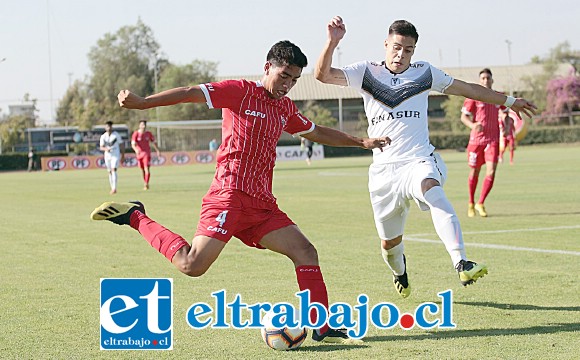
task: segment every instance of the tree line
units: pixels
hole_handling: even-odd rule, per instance
[[[117,104],[116,95],[120,89],[129,89],[140,95],[152,93],[175,87],[214,81],[217,76],[217,63],[198,59],[184,65],[175,65],[162,55],[159,44],[155,39],[152,29],[139,19],[136,24],[122,27],[116,33],[106,33],[89,51],[88,57],[91,74],[84,79],[78,80],[71,84],[57,106],[56,123],[62,126],[77,126],[81,129],[87,129],[110,120],[116,123],[125,123],[132,129],[142,119],[156,121],[199,119],[215,119],[221,117],[220,110],[209,109],[203,104],[185,104],[142,111],[124,111]],[[544,114],[559,114],[563,112],[580,111],[580,51],[571,49],[570,44],[566,42],[555,46],[546,57],[535,56],[530,62],[543,65],[544,71],[540,76],[530,76],[523,79],[530,89],[527,93],[519,94],[535,102]],[[34,127],[35,119],[22,115],[5,117],[0,123],[0,138],[4,148],[25,141],[24,134],[26,127]],[[312,101],[306,102],[301,110],[317,123],[333,127],[337,122],[329,110]],[[451,96],[443,105],[444,110],[453,123],[459,123],[455,117],[464,99]],[[555,78],[555,72],[558,64],[563,62],[570,63],[573,70],[566,78]],[[546,116],[543,123],[562,123],[560,117]],[[26,94],[24,99],[34,105],[36,101]]]

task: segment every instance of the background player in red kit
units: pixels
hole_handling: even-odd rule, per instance
[[[476,210],[482,218],[488,216],[483,203],[493,187],[498,160],[499,152],[499,126],[498,121],[500,108],[506,108],[494,104],[490,104],[467,98],[464,103],[461,116],[461,121],[471,129],[470,137],[467,149],[468,157],[468,164],[471,168],[468,179],[469,198],[468,211],[468,217],[474,217]],[[492,88],[493,80],[491,69],[485,68],[479,72],[480,85],[490,89]],[[474,204],[474,198],[481,168],[484,163],[486,164],[486,172],[478,204]]]
[[[135,152],[139,167],[142,171],[144,182],[144,189],[149,190],[151,151],[150,144],[152,144],[156,151],[158,159],[160,155],[158,147],[154,136],[151,132],[147,130],[147,123],[144,119],[139,122],[139,129],[132,133],[131,146]]]
[[[198,103],[206,102],[209,108],[222,108],[222,144],[218,150],[215,178],[203,199],[199,223],[191,246],[182,238],[149,218],[141,202],[125,203],[106,202],[93,211],[91,218],[95,220],[108,220],[120,225],[129,225],[140,232],[143,237],[177,267],[181,272],[194,277],[203,275],[217,258],[231,237],[235,236],[250,247],[263,248],[285,255],[293,261],[300,290],[310,290],[312,301],[328,306],[328,295],[319,265],[317,252],[313,245],[285,213],[279,209],[272,191],[272,179],[276,156],[276,145],[283,131],[296,136],[302,136],[318,143],[336,146],[362,147],[366,149],[381,148],[390,143],[390,138],[371,139],[354,137],[333,129],[316,125],[300,114],[296,106],[286,95],[296,83],[307,63],[306,57],[297,46],[287,40],[275,44],[267,54],[262,81],[230,80],[172,89],[144,98],[123,89],[118,96],[120,106],[131,109],[143,109],[189,102]],[[327,324],[312,332],[314,340],[334,343],[355,344],[362,341],[349,338],[343,329],[330,329]],[[310,318],[316,319],[314,311]]]
[[[514,151],[516,147],[515,140],[515,125],[513,117],[517,115],[506,112],[502,112],[499,120],[500,134],[500,146],[499,163],[503,162],[503,155],[506,149],[509,147],[510,153],[510,165],[513,165],[514,161]]]

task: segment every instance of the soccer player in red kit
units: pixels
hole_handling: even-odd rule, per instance
[[[484,202],[493,187],[498,160],[499,152],[499,127],[498,120],[500,111],[506,108],[499,105],[490,104],[467,98],[465,101],[462,109],[461,120],[465,125],[471,129],[470,137],[467,149],[468,157],[468,164],[471,169],[468,178],[469,199],[468,210],[468,217],[475,217],[475,210],[483,217],[487,217],[487,213],[484,206]],[[485,68],[479,72],[479,81],[481,85],[489,89],[492,89],[493,79],[491,69]],[[483,164],[486,164],[486,172],[479,200],[476,204],[473,202],[481,168]]]
[[[515,129],[514,116],[518,116],[514,113],[509,112],[502,112],[499,120],[500,134],[500,147],[499,162],[502,163],[503,161],[503,155],[508,146],[510,150],[510,165],[514,165],[514,151],[516,147],[515,140]]]
[[[139,129],[132,133],[131,145],[136,155],[139,167],[142,171],[142,175],[144,180],[144,189],[149,190],[150,171],[151,155],[151,149],[150,144],[152,144],[156,151],[158,159],[160,155],[158,147],[154,136],[151,132],[147,130],[147,123],[144,119],[139,122]]]
[[[388,137],[374,139],[354,137],[334,129],[316,125],[300,114],[296,106],[286,95],[298,80],[307,62],[306,57],[297,46],[288,41],[280,41],[268,51],[262,81],[230,80],[172,89],[144,98],[125,90],[119,92],[118,99],[121,106],[130,109],[145,109],[182,103],[207,103],[209,108],[222,108],[222,144],[218,150],[215,176],[209,190],[202,200],[202,208],[196,233],[191,244],[179,236],[149,218],[141,202],[125,203],[107,202],[96,208],[90,216],[95,220],[108,220],[121,225],[129,225],[141,233],[144,238],[185,274],[194,277],[203,275],[217,258],[231,237],[235,236],[248,246],[267,249],[284,255],[293,261],[299,289],[311,291],[311,301],[328,306],[328,295],[319,265],[317,252],[313,245],[285,213],[279,209],[272,191],[272,180],[276,157],[276,145],[283,131],[322,144],[370,149],[381,148],[391,143]],[[333,343],[356,344],[362,341],[349,338],[343,329],[332,329],[326,324],[313,332],[313,340]],[[316,312],[311,312],[311,319],[316,320]]]

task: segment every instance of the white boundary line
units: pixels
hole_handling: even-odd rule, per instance
[[[485,248],[520,251],[547,253],[580,256],[580,252],[576,251],[557,250],[522,247],[492,244],[472,243],[465,243],[466,246]],[[536,228],[503,230],[472,232],[464,232],[464,234],[484,234],[499,233],[522,232],[549,231],[567,229],[580,229],[580,225],[574,225],[572,226],[564,226],[548,228]],[[421,236],[428,236],[433,234],[417,234],[413,235],[404,236],[404,240],[418,242],[442,244],[440,240],[421,238]]]

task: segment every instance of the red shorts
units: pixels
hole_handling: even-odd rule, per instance
[[[286,214],[278,208],[277,204],[264,201],[250,196],[240,190],[216,190],[210,189],[203,199],[198,226],[195,236],[201,235],[211,237],[227,243],[233,236],[239,239],[248,246],[264,249],[259,243],[264,236],[271,232],[294,224]]]
[[[487,162],[497,163],[499,154],[499,142],[492,142],[486,145],[478,145],[468,144],[467,149],[468,161],[468,165],[472,168],[479,168]]]
[[[147,167],[150,167],[151,159],[151,154],[146,152],[140,152],[138,157],[137,155],[137,158],[138,164],[141,169],[143,169]]]

